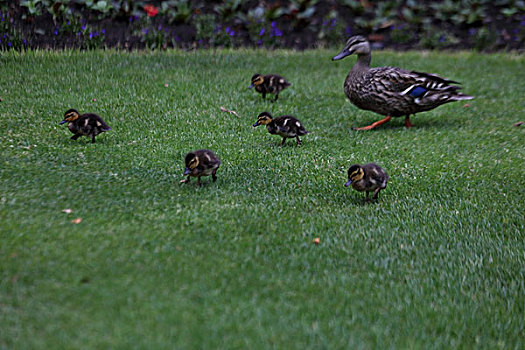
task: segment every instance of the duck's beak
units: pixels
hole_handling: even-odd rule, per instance
[[[67,122],[67,120],[63,119],[65,120],[62,120],[59,124],[61,125]]]
[[[352,181],[350,178],[345,184],[344,186],[346,187],[351,186],[349,185],[353,182]]]
[[[191,169],[189,168],[185,168],[184,175],[187,175],[191,173]]]
[[[253,82],[249,87],[249,89],[252,89],[254,86]]]
[[[346,57],[347,56],[353,54],[349,50],[345,48],[338,54],[332,58],[333,61],[342,59]]]
[[[256,127],[260,125],[259,122],[255,122],[257,123],[253,124],[253,127]]]

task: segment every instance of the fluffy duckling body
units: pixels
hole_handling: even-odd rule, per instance
[[[206,149],[203,149],[190,152],[185,156],[185,167],[184,175],[188,175],[187,179],[179,181],[182,183],[190,183],[190,177],[197,177],[197,185],[200,186],[201,184],[200,180],[201,176],[207,176],[211,175],[214,183],[217,179],[216,172],[219,167],[221,163],[220,159],[211,151]]]
[[[254,87],[256,91],[262,94],[262,98],[265,99],[267,93],[275,95],[274,101],[277,101],[279,93],[283,90],[291,85],[286,79],[279,75],[275,74],[264,75],[258,74],[252,75],[250,89]]]
[[[298,137],[309,133],[298,119],[292,116],[285,115],[274,118],[272,116],[269,112],[263,112],[259,114],[257,121],[253,126],[256,127],[260,125],[266,125],[267,129],[270,134],[274,134],[279,135],[283,137],[282,141],[280,145],[283,146],[287,138],[296,138],[297,145],[301,145],[301,141]]]
[[[345,188],[351,185],[353,189],[361,192],[366,190],[366,200],[369,201],[369,192],[373,191],[373,195],[372,199],[377,199],[380,191],[386,187],[389,177],[383,169],[374,163],[370,163],[362,166],[357,164],[351,165],[348,171],[348,180],[345,184]]]
[[[78,111],[74,109],[70,109],[64,113],[64,119],[59,123],[61,124],[68,123],[68,127],[70,131],[74,134],[70,139],[75,140],[82,136],[86,136],[91,137],[92,143],[95,143],[95,136],[103,132],[109,131],[111,129],[104,121],[101,117],[95,114],[89,113],[84,114],[80,115]]]
[[[341,52],[331,60],[339,60],[353,54],[357,54],[357,61],[348,74],[344,84],[345,93],[349,100],[360,109],[372,111],[387,117],[368,126],[354,129],[359,130],[368,130],[390,121],[392,117],[398,117],[405,116],[405,123],[407,128],[411,127],[410,116],[420,112],[427,111],[449,102],[474,99],[474,97],[457,92],[462,88],[457,86],[458,82],[446,79],[434,74],[414,71],[410,71],[395,67],[380,67],[370,68],[371,56],[370,43],[363,36],[354,36],[349,39]]]

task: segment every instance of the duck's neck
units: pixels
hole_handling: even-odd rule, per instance
[[[369,53],[367,54],[358,54],[358,58],[356,64],[353,66],[352,71],[357,74],[367,72],[370,68],[371,58],[371,54]]]

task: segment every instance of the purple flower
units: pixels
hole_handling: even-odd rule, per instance
[[[265,31],[264,27],[263,29],[262,27],[259,33],[259,37],[260,36],[264,35]]]
[[[331,21],[330,26],[333,27],[337,24],[337,18],[333,18]]]
[[[471,35],[471,36],[476,34],[476,29],[472,28],[468,30],[468,34]]]
[[[58,29],[55,29],[54,31],[54,35],[58,35]]]
[[[79,31],[77,34],[77,36],[81,36],[81,32]]]
[[[276,24],[276,22],[274,21],[271,22],[271,27],[274,28],[275,28]]]
[[[235,33],[230,27],[226,27],[225,31],[228,35],[233,36],[235,35]]]
[[[85,31],[86,27],[86,26],[84,23],[82,26],[82,31]]]
[[[101,32],[103,36],[106,32],[105,29],[102,29]]]
[[[23,39],[24,46],[25,45],[27,45],[28,44],[26,40],[27,39]]]
[[[175,39],[177,42],[180,41],[181,41],[181,39],[179,35],[177,35],[176,34]]]
[[[199,39],[198,44],[202,44],[203,42],[203,40],[201,39]]]
[[[149,31],[149,29],[147,28],[145,29],[142,30],[142,31],[144,35],[147,35]]]
[[[159,25],[157,28],[158,31],[162,30],[162,25]]]
[[[12,46],[11,42],[8,42],[8,46],[11,47]]]
[[[96,30],[93,35],[96,36],[100,35],[99,34],[98,30],[97,32]]]
[[[93,36],[91,32],[90,31],[89,35],[90,40]]]
[[[445,36],[443,35],[441,35],[439,39],[440,42],[445,42],[446,40]]]
[[[524,20],[520,22],[520,26],[525,26],[525,20]]]
[[[263,45],[263,41],[262,40],[258,40],[257,43],[257,45],[262,46]]]
[[[70,25],[71,24],[70,20],[67,20],[67,25]]]
[[[283,34],[281,30],[277,28],[275,28],[274,31],[274,35],[278,37],[281,37]]]

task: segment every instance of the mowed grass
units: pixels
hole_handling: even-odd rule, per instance
[[[391,65],[434,73],[463,82],[464,92],[476,96],[467,108],[459,101],[413,117],[414,127],[407,130],[401,117],[372,132],[353,132],[350,127],[366,125],[382,117],[373,113],[359,110],[348,102],[341,86],[356,57],[333,63],[330,58],[339,51],[276,52],[241,50],[145,53],[87,52],[0,53],[0,317],[0,348],[19,349],[103,348],[300,349],[387,348],[523,348],[525,344],[525,231],[524,204],[525,128],[512,125],[525,119],[525,57],[511,54],[373,52],[372,66]],[[343,187],[350,164],[377,162],[392,178],[376,203],[364,204],[364,194]],[[222,160],[217,183],[203,177],[204,186],[181,185],[184,154],[198,148],[211,148]],[[261,111],[297,116],[310,132],[298,148],[292,139],[279,148],[280,138],[252,125]],[[68,108],[100,114],[113,129],[97,137],[96,145],[85,137],[73,142],[65,125],[57,125]],[[252,73],[280,73],[294,84],[282,93],[277,104],[266,101],[248,87]],[[238,112],[239,116],[220,111],[221,106]]]

